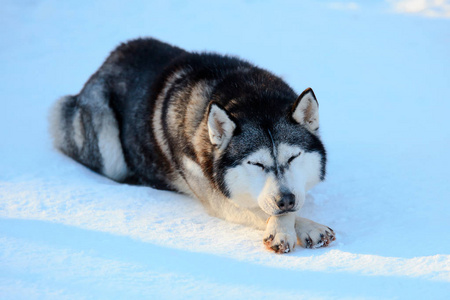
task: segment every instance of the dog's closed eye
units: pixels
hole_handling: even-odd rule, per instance
[[[263,164],[256,162],[254,162],[248,161],[248,165],[249,164],[259,167],[263,170],[267,169],[266,168]]]
[[[303,152],[299,152],[299,153],[289,158],[287,162],[289,164],[296,158],[300,156],[302,153]]]

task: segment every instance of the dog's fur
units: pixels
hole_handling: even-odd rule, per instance
[[[288,252],[295,247],[297,239],[306,248],[325,246],[334,239],[334,232],[327,227],[297,216],[296,212],[302,207],[306,191],[325,178],[326,152],[318,134],[319,121],[318,103],[312,89],[307,89],[298,97],[284,81],[269,72],[237,58],[207,53],[191,53],[153,39],[137,39],[121,45],[113,51],[102,66],[88,81],[78,95],[62,97],[51,110],[51,128],[55,147],[91,169],[119,182],[145,185],[160,189],[177,191],[198,198],[211,214],[228,220],[266,230],[264,241],[267,247],[278,253]]]

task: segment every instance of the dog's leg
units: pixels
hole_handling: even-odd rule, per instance
[[[328,227],[312,221],[308,219],[297,216],[295,218],[295,230],[297,235],[298,241],[300,245],[306,248],[318,248],[327,246],[336,239],[334,231]]]
[[[295,219],[296,217],[294,213],[290,213],[280,216],[271,216],[268,221],[263,241],[267,248],[276,252],[280,254],[289,252],[294,250],[296,244],[297,238],[295,228]]]
[[[266,224],[269,217],[265,212],[258,208],[252,209],[239,207],[225,199],[221,199],[216,201],[207,201],[209,202],[202,201],[207,209],[209,214],[214,216],[231,222],[240,224],[262,230],[266,229]]]

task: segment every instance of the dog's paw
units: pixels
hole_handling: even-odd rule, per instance
[[[328,227],[304,218],[296,217],[295,228],[299,244],[306,248],[318,248],[327,246],[336,239],[334,231]]]
[[[296,233],[294,227],[295,222],[295,218],[291,216],[279,216],[281,217],[272,216],[268,222],[263,241],[267,249],[276,253],[281,254],[290,252],[294,250],[296,243],[297,238]]]

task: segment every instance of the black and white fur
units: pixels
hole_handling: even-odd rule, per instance
[[[177,191],[198,198],[211,214],[227,220],[266,230],[264,241],[267,247],[278,253],[290,252],[295,246],[297,239],[302,246],[311,248],[328,245],[334,238],[334,232],[327,227],[298,216],[297,212],[303,205],[306,191],[325,178],[326,152],[317,132],[319,126],[318,103],[312,89],[307,89],[299,96],[283,81],[269,72],[237,58],[207,53],[191,53],[153,39],[137,39],[121,45],[114,50],[97,72],[90,78],[78,95],[62,97],[54,106],[51,113],[51,129],[55,147],[91,169],[119,182],[145,185],[160,189]]]

